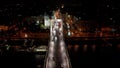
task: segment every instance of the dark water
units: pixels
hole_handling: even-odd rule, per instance
[[[90,41],[81,41],[74,43],[74,42],[69,44],[69,42],[67,42],[67,46],[70,59],[72,67],[73,68],[83,68],[88,67],[93,68],[102,67],[106,67],[104,66],[109,67],[114,66],[114,67],[115,68],[115,65],[116,66],[120,67],[120,44],[119,40],[111,40],[106,42]],[[0,57],[0,68],[43,68],[45,56],[45,54],[43,55],[37,53],[23,52],[11,52],[7,51],[3,53],[2,54]]]
[[[68,45],[68,49],[69,55],[71,60],[72,68],[83,68],[87,67],[85,68],[90,67],[90,68],[105,67],[110,67],[115,66],[113,67],[117,66],[120,67],[119,65],[120,61],[120,45],[119,40],[114,40],[110,41],[104,42],[99,43],[96,41],[91,42],[93,41],[87,41],[84,43],[80,43],[76,44]]]
[[[34,54],[29,53],[25,52],[20,52],[22,53],[18,52],[13,52],[15,53],[11,52],[13,53],[9,52],[7,52],[3,54],[2,55],[0,58],[0,64],[1,62],[0,67],[1,68],[9,68],[7,67],[14,68],[26,68],[30,67],[31,68],[35,68],[35,64],[36,64],[34,57]]]

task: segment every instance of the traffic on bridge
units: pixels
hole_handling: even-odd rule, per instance
[[[56,10],[55,14],[54,12],[55,16],[54,22],[52,22],[50,23],[54,25],[52,26],[51,24],[50,29],[50,39],[48,52],[46,56],[45,63],[45,68],[71,68],[70,60],[68,54],[67,50],[66,49],[68,48],[66,48],[63,36],[63,24],[62,20],[59,15],[60,13],[59,9],[57,12]]]

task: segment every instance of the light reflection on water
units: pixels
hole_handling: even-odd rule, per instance
[[[96,48],[96,45],[95,44],[91,45],[86,45],[88,44],[80,45],[76,44],[74,45],[68,45],[68,50],[73,50],[73,52],[79,52],[77,51],[81,50],[84,52],[88,52],[86,51],[90,48],[92,52],[95,52]]]
[[[74,45],[74,51],[77,52],[79,48],[79,45],[75,44],[77,45]]]
[[[96,45],[94,43],[91,47],[93,52],[95,52],[96,48]]]
[[[86,52],[87,52],[88,45],[86,44],[84,45],[83,46],[83,51]]]

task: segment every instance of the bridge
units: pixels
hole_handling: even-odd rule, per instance
[[[54,21],[55,22],[51,22],[50,31],[50,40],[48,45],[49,45],[47,54],[46,55],[45,63],[44,64],[44,68],[71,68],[71,65],[69,57],[66,46],[65,45],[63,34],[63,24],[62,19],[55,18],[58,16],[55,16]],[[55,14],[56,15],[59,11],[56,11]]]

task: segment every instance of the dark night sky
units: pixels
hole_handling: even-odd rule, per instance
[[[50,12],[56,8],[57,7],[62,5],[60,4],[64,4],[64,8],[62,9],[60,10],[64,12],[69,12],[67,13],[74,15],[78,17],[81,17],[81,19],[90,20],[95,20],[109,22],[115,22],[120,20],[119,17],[120,19],[120,3],[114,0],[78,0],[80,1],[76,0],[2,0],[4,1],[0,2],[0,15],[1,17],[5,17],[21,15],[25,16],[30,15],[39,15],[44,13],[45,12]]]

